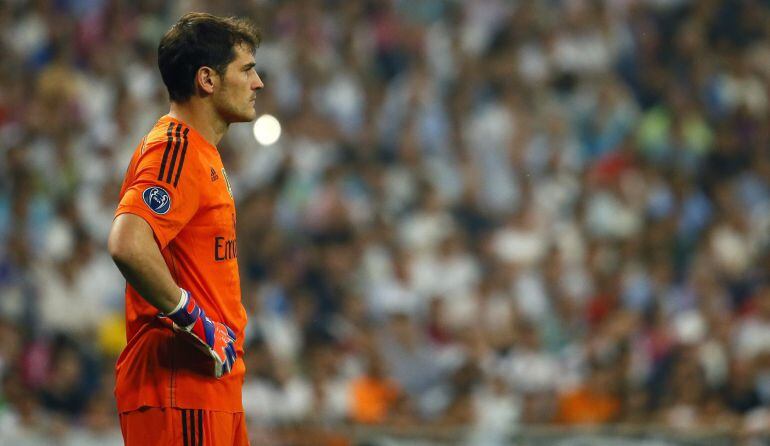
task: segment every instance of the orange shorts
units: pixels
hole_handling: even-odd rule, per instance
[[[124,441],[126,446],[151,446],[155,445],[182,446],[249,446],[249,440],[243,413],[235,413],[212,411],[196,409],[160,408],[148,407],[120,414],[120,422]]]

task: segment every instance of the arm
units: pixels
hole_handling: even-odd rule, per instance
[[[171,313],[176,308],[180,301],[180,289],[173,279],[154,238],[152,228],[144,219],[136,215],[126,213],[120,215],[114,220],[108,240],[108,250],[117,266],[130,285],[149,303],[164,313]]]
[[[210,320],[188,292],[180,288],[174,281],[156,242],[150,225],[141,217],[126,212],[115,219],[108,240],[108,251],[128,283],[138,291],[142,298],[165,314],[177,327],[187,333],[191,334],[197,346],[214,359],[214,375],[218,378],[230,371],[236,359],[236,354],[234,346],[235,336],[231,329],[224,324]]]

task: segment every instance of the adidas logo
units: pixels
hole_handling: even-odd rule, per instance
[[[210,171],[211,181],[213,182],[219,179],[220,178],[212,166]]]

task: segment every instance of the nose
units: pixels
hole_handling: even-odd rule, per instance
[[[253,90],[259,90],[263,88],[264,86],[260,76],[257,74],[255,79],[251,86],[252,91]]]

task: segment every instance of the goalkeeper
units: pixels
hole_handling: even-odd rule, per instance
[[[117,361],[115,393],[125,445],[248,445],[241,396],[245,368],[241,357],[246,314],[242,305],[237,259],[235,203],[217,145],[231,123],[254,121],[256,92],[264,86],[255,69],[254,52],[260,41],[259,32],[243,20],[189,12],[162,37],[158,50],[158,66],[171,101],[169,114],[160,117],[154,127],[137,146],[127,170],[108,243],[110,253],[126,279],[126,317],[127,345]]]

